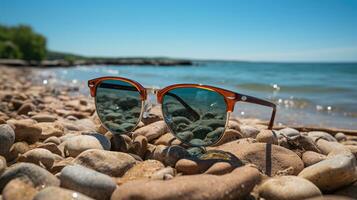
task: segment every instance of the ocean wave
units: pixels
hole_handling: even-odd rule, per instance
[[[260,92],[275,92],[277,91],[285,93],[315,93],[313,94],[320,93],[341,93],[354,91],[352,89],[340,87],[329,87],[317,85],[307,85],[291,86],[275,84],[271,84],[251,83],[243,83],[236,86],[236,87],[240,89],[248,90]]]

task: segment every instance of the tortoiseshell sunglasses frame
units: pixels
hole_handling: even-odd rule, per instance
[[[179,88],[196,88],[213,91],[218,93],[223,96],[226,104],[226,113],[233,113],[236,102],[244,102],[256,104],[264,106],[271,107],[272,111],[268,127],[269,131],[273,129],[274,121],[276,113],[276,104],[268,101],[247,95],[238,93],[224,89],[215,87],[213,86],[197,84],[174,84],[161,89],[156,89],[154,90],[157,97],[157,102],[162,105],[163,98],[165,94],[174,89]],[[125,82],[130,84],[134,86],[140,94],[142,103],[147,99],[148,90],[153,90],[150,88],[145,88],[139,83],[133,80],[121,77],[105,76],[107,77],[101,77],[93,79],[88,81],[88,86],[90,89],[90,93],[92,97],[96,97],[96,93],[97,87],[102,81],[109,80],[116,80]],[[142,114],[143,110],[142,109],[139,121],[141,121]],[[216,143],[220,141],[224,134],[223,133],[220,139]],[[175,137],[177,136],[173,133],[172,133]],[[227,118],[227,123],[229,120]],[[215,145],[212,144],[208,146]]]

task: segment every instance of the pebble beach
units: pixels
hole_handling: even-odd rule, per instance
[[[149,200],[158,199],[162,200],[171,199],[230,199],[259,200],[338,199],[342,200],[357,199],[357,130],[346,130],[323,127],[315,128],[293,125],[276,126],[273,131],[267,129],[266,122],[255,119],[243,119],[231,117],[223,139],[216,145],[205,149],[188,147],[184,145],[170,133],[163,119],[160,106],[153,107],[149,115],[140,122],[136,130],[128,135],[118,135],[108,132],[101,124],[95,110],[94,99],[87,94],[74,94],[77,88],[62,86],[55,87],[49,85],[37,84],[37,69],[0,66],[0,200],[70,200],[74,199],[81,200],[95,199],[114,200],[136,199]]]

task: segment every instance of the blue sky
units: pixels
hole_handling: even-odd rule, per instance
[[[119,0],[115,1],[85,0],[60,0],[56,1],[40,0],[0,0],[0,23],[5,25],[28,24],[48,38],[48,45],[49,49],[92,56],[163,56],[187,58],[225,59],[261,61],[357,61],[357,0],[248,0],[244,1],[236,0],[232,1],[226,0],[151,0]]]

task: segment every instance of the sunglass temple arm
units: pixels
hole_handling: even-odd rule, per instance
[[[236,96],[236,100],[239,101],[251,103],[265,106],[270,107],[272,108],[272,112],[269,124],[268,125],[268,129],[271,130],[273,129],[274,122],[276,113],[276,104],[273,103],[265,100],[254,97],[247,95],[236,93],[235,92]]]

